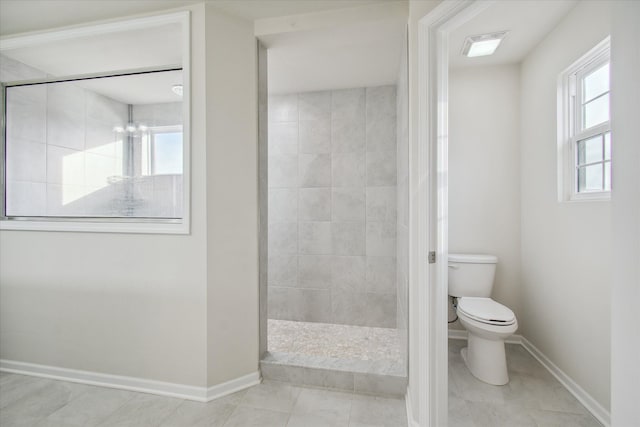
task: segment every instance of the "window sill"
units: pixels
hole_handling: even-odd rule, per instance
[[[41,231],[106,233],[127,233],[150,234],[178,234],[182,235],[190,233],[188,221],[184,220],[166,220],[166,222],[119,221],[99,220],[100,219],[77,221],[67,219],[59,221],[54,220],[10,219],[4,219],[0,221],[0,230]]]
[[[600,192],[580,193],[574,194],[569,197],[565,202],[607,202],[611,200],[611,192],[607,191],[608,192]]]

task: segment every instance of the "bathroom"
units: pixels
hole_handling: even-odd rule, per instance
[[[302,384],[402,397],[407,384],[408,155],[406,26],[400,15],[379,21],[304,32],[300,34],[277,34],[262,38],[264,46],[261,58],[268,88],[266,145],[261,153],[261,218],[269,226],[262,228],[261,267],[268,272],[261,275],[262,307],[262,374],[266,378]]]
[[[449,32],[448,115],[448,231],[450,296],[492,297],[493,302],[480,308],[487,317],[466,313],[459,298],[449,297],[449,420],[456,426],[480,419],[495,425],[517,416],[524,423],[555,423],[559,417],[574,417],[581,426],[607,424],[607,362],[607,316],[607,287],[597,283],[607,283],[607,229],[588,222],[597,219],[606,223],[606,202],[596,201],[575,203],[565,199],[557,181],[563,166],[556,147],[556,109],[559,74],[606,37],[610,28],[596,18],[609,13],[605,4],[562,1],[542,4],[534,2],[495,2]],[[493,55],[469,57],[467,39],[488,34],[504,38]],[[474,291],[464,294],[450,287],[463,267],[471,265],[461,254],[477,255]],[[593,23],[583,42],[570,46],[565,35],[586,22]],[[474,295],[482,275],[496,266],[491,294]],[[590,390],[585,393],[567,378],[588,378]],[[596,260],[587,248],[602,244],[604,260]],[[597,348],[575,338],[587,332]],[[471,358],[472,336],[492,337],[474,342],[475,356]],[[589,296],[579,297],[581,307],[574,306],[574,295],[584,295],[587,288]],[[578,227],[588,227],[590,235],[582,235]],[[504,360],[499,348],[506,348],[506,370]],[[581,397],[580,403],[567,392]],[[589,259],[594,268],[585,269]],[[590,353],[589,361],[580,355]],[[580,330],[588,323],[590,330]]]

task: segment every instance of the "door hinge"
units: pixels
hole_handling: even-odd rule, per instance
[[[429,264],[437,263],[436,262],[436,252],[434,251],[430,251],[432,252],[429,252],[428,260]]]

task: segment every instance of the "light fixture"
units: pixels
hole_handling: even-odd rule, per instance
[[[506,35],[507,31],[499,32],[467,37],[463,45],[462,54],[468,57],[477,57],[490,55],[494,53]]]
[[[172,86],[172,91],[179,96],[183,97],[183,85],[179,84],[177,84]]]

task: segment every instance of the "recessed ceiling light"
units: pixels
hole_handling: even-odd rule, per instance
[[[477,57],[490,55],[494,53],[508,32],[504,31],[500,32],[467,37],[463,45],[462,54],[468,57]]]
[[[173,85],[171,89],[172,89],[173,92],[179,96],[183,96],[183,85],[179,84],[175,85]]]

